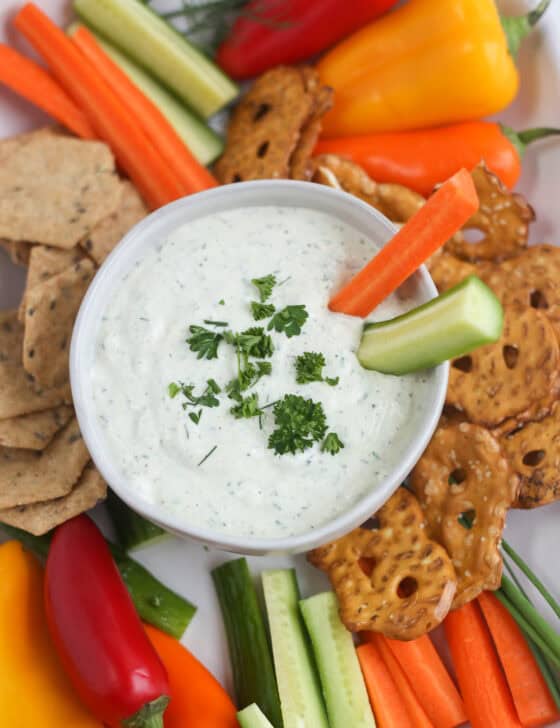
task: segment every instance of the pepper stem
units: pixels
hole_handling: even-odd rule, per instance
[[[160,697],[146,704],[136,713],[132,716],[122,721],[122,728],[163,728],[163,715],[170,699],[166,696],[160,696]]]
[[[520,158],[522,158],[527,146],[533,142],[542,139],[552,136],[556,136],[560,135],[560,129],[545,127],[540,127],[526,130],[521,132],[517,132],[509,126],[501,124],[501,128],[504,135],[508,138],[518,151]]]
[[[507,17],[501,16],[502,26],[506,36],[510,53],[515,60],[523,39],[529,34],[548,8],[552,0],[541,0],[535,9],[523,15],[519,16]]]

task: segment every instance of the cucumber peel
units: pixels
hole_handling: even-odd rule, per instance
[[[264,571],[262,575],[262,581],[272,643],[272,647],[278,685],[284,728],[298,728],[302,726],[313,726],[313,728],[328,728],[328,723],[319,683],[309,643],[298,605],[300,598],[299,590],[294,569]]]
[[[155,524],[147,520],[142,516],[134,511],[109,488],[106,502],[111,520],[115,528],[119,545],[126,551],[156,543],[168,537],[169,533]]]
[[[237,717],[241,728],[274,728],[270,722],[255,703],[254,703],[237,713]]]
[[[346,630],[339,617],[337,597],[331,592],[325,592],[300,602],[300,608],[311,640],[325,699],[330,728],[375,728],[375,723],[351,633]]]
[[[401,375],[436,366],[447,360],[462,356],[481,346],[497,341],[501,336],[503,325],[503,310],[500,302],[491,289],[476,276],[469,276],[460,283],[427,303],[391,320],[366,324],[357,353],[358,359],[364,368],[378,371],[386,374]]]
[[[210,116],[235,98],[238,90],[236,85],[207,57],[150,8],[137,0],[74,0],[74,9],[84,22],[95,29],[167,86],[192,108],[206,118]]]
[[[168,121],[175,131],[199,162],[205,166],[214,161],[223,151],[223,139],[201,119],[189,109],[176,97],[139,66],[94,31],[90,30],[101,47],[129,78],[154,104]],[[67,28],[67,33],[71,36],[82,26],[76,21]]]

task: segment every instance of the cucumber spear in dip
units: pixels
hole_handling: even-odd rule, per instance
[[[481,346],[495,342],[500,338],[503,326],[503,309],[498,299],[489,287],[476,276],[469,276],[460,283],[427,303],[391,320],[366,324],[357,354],[359,361],[364,368],[395,375],[402,375],[438,365],[445,361],[464,355]]]

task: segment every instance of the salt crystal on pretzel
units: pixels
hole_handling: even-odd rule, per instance
[[[308,561],[327,573],[339,600],[341,620],[350,631],[373,630],[395,639],[412,640],[430,631],[443,621],[449,610],[456,590],[456,574],[450,559],[444,549],[427,536],[425,520],[417,500],[409,491],[401,487],[375,515],[380,525],[375,531],[360,527],[338,540],[316,549],[308,554]]]

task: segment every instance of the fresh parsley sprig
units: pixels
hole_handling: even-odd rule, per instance
[[[276,454],[281,455],[288,453],[294,454],[312,447],[314,443],[322,440],[326,434],[327,426],[325,414],[321,403],[293,394],[287,394],[275,404],[273,410],[274,420],[276,427],[269,438],[268,445]]]
[[[328,433],[321,446],[321,452],[325,452],[334,455],[338,453],[341,449],[345,447],[344,443],[342,442],[337,434],[333,432]]]
[[[190,325],[189,330],[191,335],[186,340],[191,351],[197,353],[197,358],[202,359],[204,358],[210,360],[218,357],[218,348],[220,343],[224,338],[224,334],[196,325]]]
[[[325,357],[322,353],[312,352],[306,352],[296,357],[295,365],[296,369],[296,382],[301,384],[313,382],[324,382],[332,386],[336,386],[339,382],[339,377],[333,378],[323,376],[323,369],[326,365]]]
[[[269,318],[274,314],[276,309],[273,304],[268,304],[252,301],[250,305],[253,317],[257,321]]]
[[[249,419],[255,417],[259,417],[263,414],[263,410],[259,407],[259,395],[255,392],[248,396],[241,398],[238,404],[231,407],[230,412],[237,419]]]
[[[186,384],[182,382],[171,382],[168,386],[168,394],[173,399],[180,393],[184,396],[186,400],[182,405],[183,409],[187,409],[190,407],[201,407],[213,408],[219,406],[220,402],[216,395],[221,394],[221,389],[214,379],[208,379],[206,388],[202,394],[198,396],[194,394],[195,384]],[[193,412],[189,413],[189,418],[196,424],[198,424],[202,415],[202,408],[195,413]]]
[[[272,371],[272,363],[265,361],[258,361],[254,363],[250,362],[245,365],[238,374],[237,378],[230,381],[226,387],[226,391],[230,398],[240,402],[242,398],[242,392],[247,390],[254,386],[264,376],[269,376]]]
[[[268,325],[268,330],[274,330],[278,332],[284,332],[288,338],[301,334],[302,328],[309,316],[307,311],[305,305],[289,305],[284,308],[273,316]]]
[[[272,274],[259,278],[255,278],[251,280],[251,283],[258,289],[261,303],[263,303],[269,299],[272,294],[272,292],[277,283],[277,278]]]

